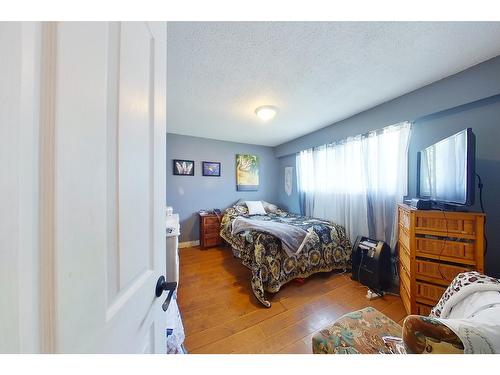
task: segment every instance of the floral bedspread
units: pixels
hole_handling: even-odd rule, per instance
[[[296,278],[305,278],[313,274],[321,272],[329,272],[333,270],[350,269],[352,247],[343,227],[328,221],[296,215],[278,209],[266,215],[249,217],[247,207],[243,205],[236,205],[226,210],[222,219],[220,236],[232,246],[234,255],[242,261],[252,272],[251,286],[256,297],[265,307],[270,307],[271,303],[265,298],[265,291],[273,293],[278,292],[282,285]],[[284,223],[300,227],[305,230],[313,229],[313,234],[304,246],[300,253],[289,256],[282,247],[281,242],[277,237],[266,233],[252,230],[235,235],[231,234],[232,221],[239,216],[243,216],[257,220],[266,220]]]

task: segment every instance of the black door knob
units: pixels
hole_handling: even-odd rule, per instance
[[[160,276],[158,280],[156,285],[155,292],[156,297],[160,297],[162,295],[163,291],[168,291],[168,294],[166,299],[162,306],[163,311],[167,311],[169,305],[172,297],[177,287],[177,282],[166,282],[165,278],[164,276]]]

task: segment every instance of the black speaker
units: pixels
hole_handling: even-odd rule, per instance
[[[376,240],[361,236],[358,236],[353,247],[352,260],[352,279],[358,281],[372,290],[376,292],[382,292],[390,287],[392,278],[391,265],[391,252],[390,248],[385,242]]]

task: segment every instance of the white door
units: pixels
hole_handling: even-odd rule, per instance
[[[68,353],[165,353],[165,314],[161,307],[167,293],[157,299],[154,292],[157,279],[165,273],[165,246],[164,209],[165,205],[166,71],[166,24],[141,22],[119,23],[97,22],[45,23],[42,28],[42,62],[40,152],[41,211],[40,215],[42,278],[42,347],[44,351]]]
[[[39,23],[0,22],[0,264],[0,353],[35,353],[40,351],[40,319],[38,238],[38,136],[39,120],[38,111],[39,95],[35,98],[39,84],[38,80],[40,67],[39,51],[40,41],[40,27]]]

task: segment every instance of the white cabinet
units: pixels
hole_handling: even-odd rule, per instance
[[[179,218],[178,214],[174,214],[166,216],[166,277],[167,281],[171,282],[175,282],[179,283],[179,264],[178,243],[178,239],[180,232]]]
[[[166,278],[168,282],[177,282],[179,285],[179,263],[178,242],[178,238],[180,234],[179,214],[172,214],[171,210],[167,210],[166,223]],[[172,354],[184,353],[183,343],[185,336],[181,317],[177,302],[177,292],[176,290],[167,311],[167,325],[166,329],[167,341],[167,353]]]

